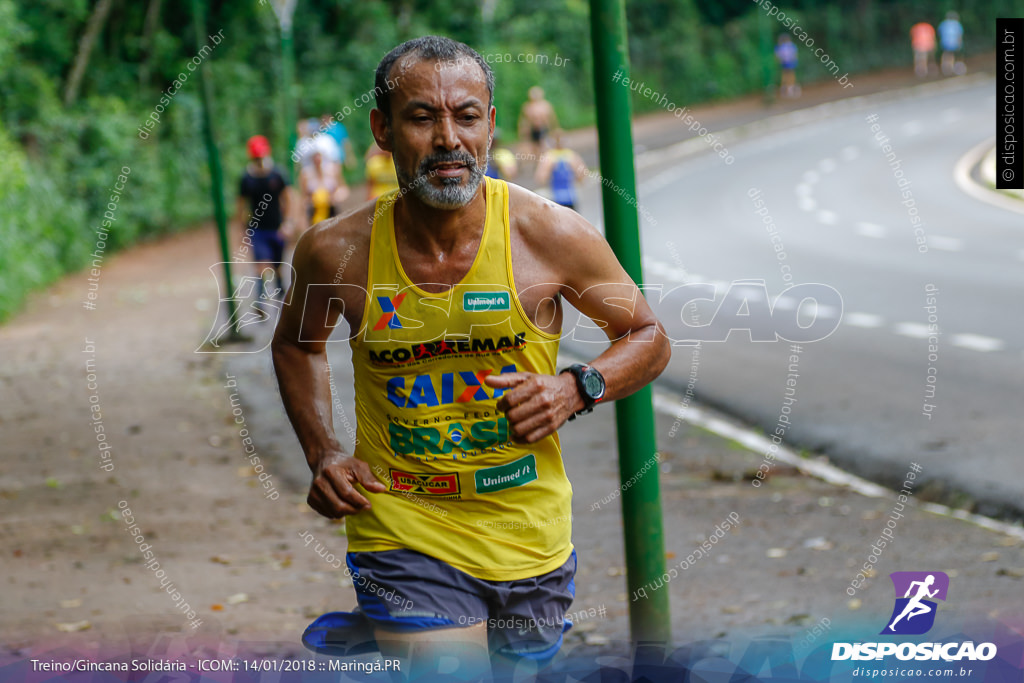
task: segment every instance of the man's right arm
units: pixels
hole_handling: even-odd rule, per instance
[[[384,492],[386,488],[371,472],[367,464],[345,453],[334,433],[326,343],[341,314],[343,305],[349,305],[341,282],[331,287],[333,274],[324,267],[337,246],[330,244],[327,229],[322,225],[305,234],[297,245],[293,262],[295,279],[288,299],[292,305],[285,306],[274,335],[272,354],[280,391],[285,409],[302,447],[313,476],[307,503],[324,517],[335,518],[357,513],[370,507],[369,501],[354,486],[358,483],[370,492]]]

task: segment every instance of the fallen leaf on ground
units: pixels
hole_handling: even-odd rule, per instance
[[[64,623],[57,623],[56,626],[58,631],[68,633],[83,631],[91,628],[91,623],[85,619],[81,621]]]

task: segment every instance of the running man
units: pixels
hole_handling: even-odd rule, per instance
[[[557,115],[553,107],[544,97],[544,90],[538,86],[532,86],[528,92],[528,101],[524,103],[521,109],[518,125],[520,139],[528,138],[531,148],[532,158],[537,159],[547,148],[549,131],[558,127]]]
[[[798,62],[797,49],[788,33],[783,33],[778,38],[774,53],[781,70],[780,94],[784,97],[798,97],[801,91],[796,81],[796,70]]]
[[[376,144],[393,155],[401,189],[308,230],[295,249],[295,305],[286,307],[271,346],[282,399],[313,474],[307,503],[325,518],[346,518],[348,556],[361,613],[322,616],[307,632],[338,615],[369,621],[383,654],[403,658],[402,674],[417,675],[457,649],[461,675],[487,675],[489,652],[499,668],[527,659],[544,664],[561,646],[564,616],[573,599],[576,556],[571,539],[571,487],[564,471],[556,429],[600,402],[624,397],[652,381],[669,361],[670,345],[657,319],[598,231],[577,214],[519,187],[483,177],[495,121],[493,73],[481,56],[466,45],[430,35],[401,44],[385,56],[376,71],[377,101],[369,119]],[[326,343],[340,317],[347,323],[356,392],[357,440],[354,454],[345,452],[334,434]],[[602,324],[612,344],[587,366],[555,367],[565,301]],[[384,87],[388,77],[399,82],[394,90]]]
[[[962,49],[963,41],[963,28],[957,12],[951,11],[946,14],[945,20],[938,25],[938,32],[942,53],[940,62],[942,73],[947,76],[954,75],[961,75],[967,71],[964,64],[956,59]]]
[[[910,32],[912,48],[914,55],[915,74],[919,77],[927,77],[931,69],[931,61],[936,45],[935,29],[929,22],[919,22],[911,27]]]
[[[236,204],[235,221],[250,239],[253,246],[253,260],[271,264],[275,288],[270,294],[266,293],[263,274],[259,280],[259,300],[280,299],[284,291],[281,273],[284,248],[284,235],[290,228],[291,193],[286,177],[275,165],[271,157],[271,148],[268,139],[260,134],[248,139],[247,145],[250,161],[240,181]],[[262,305],[258,303],[257,310],[263,310]],[[248,214],[250,221],[244,221]]]
[[[535,176],[536,182],[543,186],[550,185],[553,200],[560,205],[575,210],[578,202],[577,184],[587,175],[587,168],[581,157],[574,151],[563,145],[563,133],[559,128],[552,133],[553,146],[541,158]]]
[[[890,631],[894,631],[895,626],[905,615],[908,621],[915,616],[928,613],[932,611],[932,607],[921,602],[925,597],[932,598],[940,591],[937,587],[933,592],[927,589],[934,584],[935,579],[934,575],[928,575],[924,581],[915,581],[910,583],[908,589],[903,597],[910,599],[901,613],[893,621],[888,627]],[[913,597],[909,597],[913,591],[915,586],[918,586],[917,592]]]

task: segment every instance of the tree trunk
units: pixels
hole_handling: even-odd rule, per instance
[[[98,0],[86,25],[85,30],[81,38],[75,60],[67,82],[64,94],[64,105],[70,105],[75,101],[83,77],[87,68],[90,56],[94,46],[101,32],[114,0]]]
[[[142,46],[144,51],[144,55],[139,67],[139,85],[144,88],[148,84],[150,72],[150,66],[153,58],[155,34],[158,26],[162,0],[150,0],[144,20],[144,24]]]

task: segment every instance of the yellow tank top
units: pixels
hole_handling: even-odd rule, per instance
[[[495,409],[502,390],[487,387],[483,380],[488,374],[522,371],[554,375],[559,337],[538,329],[525,314],[514,287],[509,244],[508,188],[504,182],[485,178],[486,218],[480,246],[472,267],[460,283],[440,294],[428,293],[412,284],[400,263],[394,235],[393,193],[379,199],[373,228],[362,329],[350,339],[356,390],[357,441],[355,457],[365,461],[389,491],[368,496],[373,509],[345,518],[350,551],[379,551],[406,548],[432,556],[478,578],[500,582],[542,575],[562,565],[571,553],[571,486],[564,472],[557,433],[533,444],[512,444],[504,415]]]
[[[396,172],[392,156],[385,154],[376,154],[366,161],[366,173],[370,187],[369,190],[372,197],[376,198],[399,188]]]

